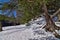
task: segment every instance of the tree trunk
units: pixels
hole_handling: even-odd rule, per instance
[[[46,20],[46,24],[44,28],[45,28],[46,31],[54,32],[55,37],[56,37],[60,36],[55,30],[60,30],[60,27],[57,27],[54,22],[53,22],[51,17],[48,13],[46,5],[44,0],[43,1],[43,5],[44,15]]]
[[[1,21],[0,24],[0,31],[2,31]]]

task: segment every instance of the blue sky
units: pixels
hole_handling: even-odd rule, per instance
[[[9,2],[11,0],[0,0],[0,3]]]
[[[9,2],[11,0],[0,0],[0,4],[1,2],[2,4],[6,2]],[[13,12],[16,17],[16,10],[13,11]],[[2,10],[0,10],[0,15],[2,12]],[[3,5],[0,5],[0,9],[2,6]],[[6,11],[5,13],[7,13]]]

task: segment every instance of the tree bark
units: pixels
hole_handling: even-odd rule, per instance
[[[0,24],[0,31],[2,31],[1,21]]]
[[[51,17],[52,18],[57,15],[60,11],[60,8],[54,13],[53,14]]]
[[[48,11],[44,0],[43,1],[43,5],[44,15],[46,20],[46,24],[44,28],[45,28],[46,31],[54,32],[55,37],[60,36],[55,30],[60,30],[60,27],[57,27],[53,21],[51,17],[48,13]],[[54,13],[55,16],[59,11],[57,11],[55,15]]]

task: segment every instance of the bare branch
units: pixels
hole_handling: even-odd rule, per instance
[[[52,18],[57,15],[60,11],[60,7],[58,11],[56,11],[52,16],[51,14],[51,18]]]

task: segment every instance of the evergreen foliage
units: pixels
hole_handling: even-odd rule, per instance
[[[6,2],[5,4],[3,5],[2,10],[9,9],[13,10],[14,9],[18,11],[18,10],[23,12],[23,16],[18,21],[20,21],[20,23],[25,23],[31,20],[32,18],[35,18],[36,16],[38,16],[43,13],[42,12],[44,11],[42,10],[42,4],[44,4],[42,3],[43,0],[17,0],[18,1],[18,4],[17,5],[14,5],[12,2],[11,4],[7,4]],[[60,4],[60,0],[45,0],[48,9],[54,9],[54,10],[57,10],[60,6],[59,4]],[[15,6],[16,8],[14,8]],[[20,12],[19,13],[20,14]],[[15,2],[14,3],[15,3]],[[16,6],[17,6],[17,7]]]

